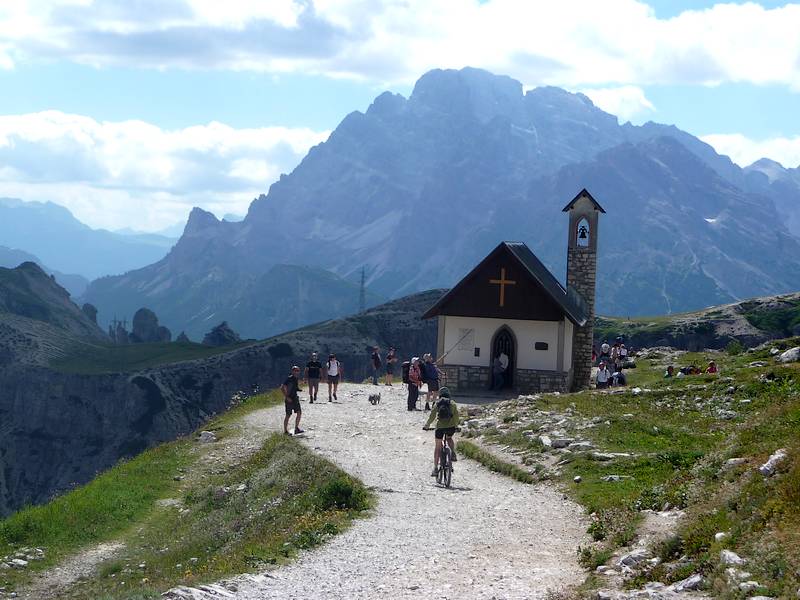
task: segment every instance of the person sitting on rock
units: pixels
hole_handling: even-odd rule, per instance
[[[708,367],[707,367],[705,372],[708,374],[716,374],[718,373],[718,369],[716,363],[712,360],[708,363]]]
[[[666,370],[664,376],[664,378],[672,378],[674,375],[674,367],[675,366],[669,365]]]
[[[596,383],[596,388],[599,389],[607,388],[612,375],[607,367],[605,362],[601,362],[598,368],[595,379]]]

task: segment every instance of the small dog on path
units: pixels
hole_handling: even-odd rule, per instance
[[[380,393],[376,393],[378,394],[371,394],[369,395],[368,400],[373,406],[379,404],[381,400],[381,396]]]

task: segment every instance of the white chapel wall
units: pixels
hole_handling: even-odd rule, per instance
[[[559,322],[516,320],[446,316],[439,322],[444,329],[444,346],[445,352],[453,348],[444,361],[445,365],[490,366],[491,357],[491,342],[494,335],[501,326],[506,325],[512,330],[517,340],[517,368],[541,370],[557,370]],[[567,321],[565,331],[564,358],[564,370],[569,370],[571,362],[572,334],[572,323]],[[548,350],[534,350],[535,342],[544,342],[548,344]],[[474,330],[472,337],[459,343],[466,330]],[[474,347],[480,348],[480,357],[474,357]],[[472,342],[468,345],[470,338]]]

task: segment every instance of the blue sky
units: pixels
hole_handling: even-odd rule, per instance
[[[194,204],[221,214],[244,212],[251,199],[296,165],[311,145],[321,142],[351,110],[364,110],[375,96],[386,89],[408,95],[416,79],[429,68],[475,66],[510,75],[529,87],[546,84],[586,93],[602,108],[636,124],[651,120],[674,124],[706,140],[743,166],[764,155],[794,169],[800,162],[800,4],[773,1],[721,3],[680,0],[564,0],[556,4],[523,0],[408,0],[385,2],[358,0],[139,0],[135,3],[107,0],[21,0],[0,5],[0,195],[60,202],[93,226],[155,230],[181,222]]]

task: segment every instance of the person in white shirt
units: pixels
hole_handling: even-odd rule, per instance
[[[338,400],[337,393],[338,384],[343,374],[343,369],[341,363],[336,358],[335,354],[330,354],[325,366],[326,368],[326,375],[329,392],[329,402],[333,402],[334,399]]]
[[[607,368],[605,362],[601,362],[598,369],[596,376],[596,388],[598,389],[607,388],[609,385],[609,381],[612,375],[610,371]]]
[[[505,353],[501,351],[499,358],[501,364],[504,372],[508,370],[507,369],[509,364],[509,358]]]

